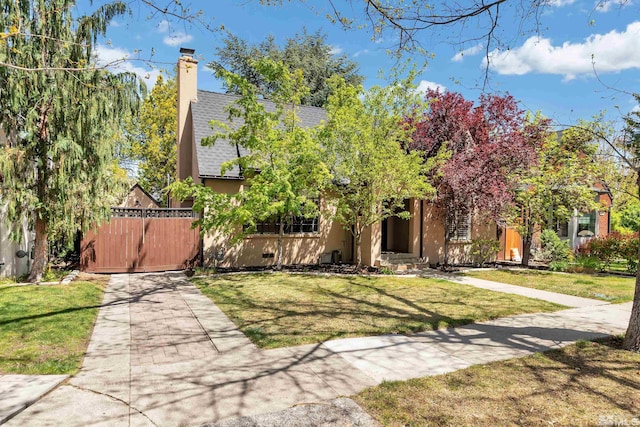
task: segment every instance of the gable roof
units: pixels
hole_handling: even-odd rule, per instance
[[[235,166],[222,177],[220,172],[222,164],[248,153],[241,147],[237,147],[224,139],[218,139],[214,145],[202,146],[201,142],[204,138],[213,135],[214,131],[208,123],[212,120],[217,120],[229,124],[228,115],[226,107],[239,98],[239,96],[198,90],[198,102],[191,102],[191,108],[197,166],[200,178],[213,178],[242,179],[239,168]],[[322,108],[306,106],[300,106],[298,113],[301,127],[314,127],[326,118],[326,111]],[[267,111],[275,111],[275,105],[272,101],[260,100]]]
[[[136,191],[134,190],[139,189],[143,195],[147,197],[151,203],[155,205],[155,208],[160,208],[160,204],[157,199],[145,190],[139,183],[136,183],[132,186],[131,186],[121,205],[122,206],[128,203],[131,195]],[[130,207],[138,207],[136,206],[127,206]]]

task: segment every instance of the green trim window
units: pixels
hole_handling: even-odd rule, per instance
[[[577,236],[580,237],[590,237],[596,235],[596,211],[591,212],[586,214],[582,214],[578,217]]]

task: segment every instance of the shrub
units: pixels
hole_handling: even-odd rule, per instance
[[[574,262],[578,265],[587,269],[591,269],[595,271],[601,269],[601,264],[598,258],[596,257],[590,256],[588,257],[577,257]]]
[[[602,266],[598,258],[591,256],[578,256],[568,267],[565,271],[569,272],[578,273],[594,273],[602,269]]]
[[[549,265],[549,270],[552,271],[563,272],[568,270],[569,264],[567,261],[551,261]]]
[[[616,233],[612,233],[605,237],[593,238],[586,243],[586,248],[582,252],[598,259],[603,265],[603,269],[608,269],[612,261],[619,256],[620,250],[620,235]]]
[[[640,240],[637,233],[635,233],[631,235],[626,235],[621,238],[619,250],[619,256],[627,261],[627,267],[628,271],[633,273],[637,272],[638,264],[638,257],[640,244]]]
[[[562,240],[553,230],[545,230],[541,233],[540,240],[541,249],[540,254],[543,260],[552,262],[557,261],[566,261],[570,259],[571,255],[569,244],[566,240]]]
[[[475,263],[483,267],[485,263],[491,260],[496,256],[500,249],[500,244],[498,240],[494,239],[473,239],[471,242],[470,254],[471,254]]]
[[[603,264],[603,269],[608,269],[612,261],[621,258],[627,260],[627,267],[630,272],[636,272],[638,264],[638,254],[639,244],[638,233],[628,234],[623,234],[615,232],[605,237],[595,238],[584,244],[579,247],[576,252],[582,256],[595,257]]]
[[[394,275],[394,271],[389,267],[387,266],[383,266],[379,268],[378,273],[384,275]]]

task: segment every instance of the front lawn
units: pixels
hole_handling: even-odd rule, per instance
[[[614,303],[620,303],[633,300],[635,282],[635,278],[607,275],[594,275],[571,273],[558,273],[535,270],[478,270],[464,274],[468,276],[493,281],[571,295],[587,298],[597,299]]]
[[[304,275],[303,274],[235,274],[195,279],[194,284],[221,308],[251,340],[261,347],[271,348],[321,342],[332,338],[415,332],[460,325],[522,313],[545,312],[566,308],[559,305],[518,296],[492,292],[446,281],[420,278]]]
[[[620,350],[621,339],[615,338],[600,343],[584,342],[562,349],[511,360],[475,366],[448,374],[399,382],[387,382],[364,391],[353,398],[382,425],[390,426],[552,426],[640,425],[640,354]]]
[[[105,280],[101,281],[76,281],[68,285],[30,286],[0,285],[0,374],[74,374],[81,365],[105,288]]]

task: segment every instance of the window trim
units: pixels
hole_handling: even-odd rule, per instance
[[[320,233],[320,214],[310,218],[306,218],[302,216],[292,216],[290,221],[286,221],[284,229],[284,235],[316,235]],[[257,222],[256,224],[256,228],[253,232],[246,234],[249,236],[276,236],[279,234],[280,220],[272,220],[274,219]],[[243,228],[243,232],[249,227],[245,224]]]

